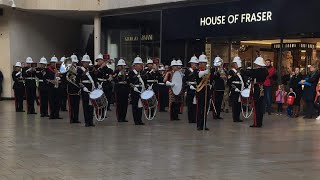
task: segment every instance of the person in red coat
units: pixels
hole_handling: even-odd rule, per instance
[[[265,62],[267,70],[268,70],[268,75],[265,80],[263,86],[264,84],[264,99],[266,107],[266,110],[270,116],[271,113],[272,97],[272,79],[274,76],[276,72],[275,68],[271,65],[271,60],[269,59],[268,58]]]

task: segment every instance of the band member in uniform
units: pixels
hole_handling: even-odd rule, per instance
[[[168,112],[165,109],[169,97],[168,96],[168,88],[165,84],[164,82],[164,78],[166,74],[166,71],[163,65],[160,65],[159,68],[159,74],[160,74],[158,78],[158,83],[159,97],[158,102],[159,100],[159,112]]]
[[[224,73],[223,66],[223,60],[218,56],[217,56],[214,61],[215,72],[214,75],[213,79],[214,81],[214,106],[215,104],[216,114],[215,119],[224,119],[219,115],[221,114],[221,110],[224,94],[225,89],[225,85],[224,81],[220,75]]]
[[[108,104],[107,110],[110,111],[111,111],[110,107],[112,95],[112,80],[113,70],[109,68],[108,67],[106,63],[108,62],[104,62],[103,55],[101,54],[99,54],[96,59],[97,65],[95,66],[97,79],[98,81],[99,86],[102,88],[106,96],[109,103]]]
[[[60,110],[61,96],[59,88],[59,84],[60,76],[58,71],[56,67],[58,60],[55,56],[53,56],[50,61],[50,64],[46,70],[46,72],[44,76],[44,78],[47,82],[49,99],[49,107],[50,115],[49,119],[62,119],[59,114]]]
[[[207,112],[209,107],[210,97],[211,88],[210,81],[211,77],[209,69],[207,66],[208,61],[206,56],[203,53],[199,58],[199,68],[197,72],[196,71],[197,77],[197,90],[196,88],[197,94],[197,130],[209,130],[209,128],[207,128]]]
[[[128,82],[129,80],[129,84],[132,88],[131,87],[131,92],[132,110],[133,118],[136,126],[137,125],[144,125],[144,123],[142,121],[142,111],[143,113],[142,103],[140,97],[140,92],[142,92],[145,90],[145,86],[146,82],[145,81],[145,76],[140,75],[143,71],[143,64],[142,59],[138,56],[134,59],[133,66],[133,70],[128,73],[129,77]]]
[[[173,94],[173,92],[171,88],[175,86],[175,85],[172,81],[172,77],[174,72],[179,71],[179,68],[176,60],[173,60],[171,63],[171,65],[172,71],[167,72],[166,77],[165,75],[164,81],[166,84],[166,86],[170,87],[169,92],[169,101],[170,119],[171,121],[176,120],[180,120],[178,116],[180,111],[180,104],[184,96],[178,95]]]
[[[264,87],[263,85],[268,75],[268,70],[264,67],[266,66],[263,58],[262,57],[258,57],[254,62],[256,68],[247,72],[246,72],[248,76],[252,78],[254,81],[253,91],[254,107],[254,124],[249,127],[258,128],[262,127],[263,123],[264,103]]]
[[[60,86],[59,89],[60,87],[61,97],[61,108],[60,106],[61,111],[67,111],[67,97],[68,99],[67,90],[67,82],[65,74],[66,76],[65,72],[64,74],[60,74],[61,82]],[[64,55],[60,60],[59,64],[60,64],[61,67],[61,64],[65,62],[66,57]]]
[[[36,99],[36,63],[33,63],[33,61],[31,57],[28,57],[26,60],[26,67],[23,68],[23,76],[25,80],[26,97],[27,103],[27,113],[30,114],[37,114],[35,111],[35,107],[34,107]]]
[[[94,109],[92,105],[89,97],[89,93],[93,90],[95,86],[96,78],[95,74],[91,71],[89,70],[90,64],[91,61],[89,56],[87,54],[85,55],[84,55],[81,61],[82,63],[82,67],[80,68],[78,68],[77,75],[77,81],[80,82],[81,82],[82,88],[82,93],[81,91],[82,97],[83,110],[85,122],[85,127],[95,126],[93,123],[93,115]]]
[[[12,78],[14,82],[13,87],[15,99],[15,104],[16,112],[25,112],[23,109],[23,100],[25,92],[25,88],[24,81],[22,75],[21,63],[19,62],[18,61],[15,65],[15,69],[12,73]]]
[[[49,99],[48,101],[49,95],[48,88],[46,80],[44,78],[45,75],[47,70],[46,71],[47,61],[45,57],[42,57],[40,60],[39,65],[40,63],[40,67],[36,68],[36,75],[39,80],[39,84],[38,89],[39,89],[40,107],[40,113],[41,117],[49,117],[48,109],[48,105]]]
[[[196,116],[197,118],[196,111],[197,106],[196,103],[196,91],[197,81],[196,83],[197,76],[196,72],[198,68],[198,63],[199,65],[198,58],[195,56],[193,56],[189,62],[191,66],[190,68],[189,68],[185,71],[184,82],[186,82],[187,96],[188,117],[189,124],[190,123],[196,123]]]
[[[116,113],[118,122],[128,122],[126,119],[127,112],[128,106],[128,102],[129,94],[130,90],[128,82],[128,75],[125,68],[126,66],[126,64],[124,60],[122,59],[120,59],[117,64],[117,68],[114,74],[115,87]]]
[[[80,102],[81,88],[79,84],[81,82],[77,81],[77,66],[78,60],[77,56],[73,54],[71,57],[72,64],[67,73],[66,74],[67,86],[68,102],[68,106],[70,123],[81,123],[79,120],[79,108]]]
[[[241,66],[242,68],[242,63],[240,57],[236,56],[238,57],[235,57],[232,63],[232,68],[229,73],[228,78],[228,83],[231,93],[230,97],[232,101],[232,112],[233,122],[243,122],[240,118],[241,109],[240,92],[244,87],[244,83],[242,75],[240,71]]]
[[[160,74],[158,70],[158,67],[153,62],[153,60],[149,59],[147,61],[147,67],[145,69],[143,74],[147,75],[146,76],[147,82],[147,88],[149,89],[153,88],[152,89],[154,92],[158,101],[159,101],[159,93],[158,80],[160,76]],[[152,115],[154,112],[154,107],[151,111]]]

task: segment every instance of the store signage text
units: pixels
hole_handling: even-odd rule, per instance
[[[135,41],[140,41],[138,40],[145,41],[152,41],[153,39],[153,35],[141,35],[141,38],[138,37],[140,36],[130,36],[124,37],[124,40],[128,42]]]
[[[200,18],[200,26],[209,26],[222,25],[229,24],[246,23],[261,22],[272,21],[272,11],[263,11],[265,12],[249,13],[237,14],[227,15],[229,16],[224,15],[209,17],[204,17]]]

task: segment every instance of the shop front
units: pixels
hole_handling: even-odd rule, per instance
[[[316,22],[320,17],[319,11],[320,5],[320,1],[307,1],[309,2],[284,0],[283,1],[271,0],[253,1],[243,0],[243,1],[206,5],[185,7],[166,9],[162,11],[162,61],[168,63],[173,58],[180,58],[187,62],[193,54],[199,55],[204,52],[212,59],[218,55],[226,62],[230,62],[235,56],[239,55],[244,61],[245,66],[251,66],[254,59],[260,55],[266,59],[271,59],[280,72],[289,72],[295,67],[305,68],[312,63],[319,60],[320,50],[320,24]]]

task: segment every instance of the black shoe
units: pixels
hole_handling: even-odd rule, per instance
[[[225,113],[229,113],[228,109],[226,109]]]
[[[216,117],[216,119],[220,119],[220,120],[224,118],[220,117]]]
[[[66,109],[61,109],[61,111],[66,112],[68,110]]]
[[[117,122],[129,122],[126,120],[120,120]]]
[[[95,125],[93,124],[91,124],[88,126],[95,127]]]
[[[302,118],[304,119],[312,119],[312,116],[306,116],[304,117]]]
[[[258,126],[252,125],[249,126],[252,128],[261,128],[262,126],[263,125],[258,125],[260,126],[256,125]]]
[[[108,111],[112,111],[109,107],[107,110]]]
[[[209,128],[205,128],[205,131],[209,131]]]
[[[89,124],[85,124],[85,127],[90,127],[90,125]]]
[[[142,122],[137,125],[144,125],[146,124]]]
[[[271,112],[268,112],[268,115],[271,115]]]
[[[243,122],[243,120],[239,120],[236,122]]]
[[[45,115],[41,115],[40,117],[47,117]]]
[[[204,129],[202,128],[197,128],[198,131],[202,131]]]
[[[45,117],[50,117],[50,115],[46,114]]]
[[[77,124],[75,123],[81,124],[81,122],[79,121],[74,121],[71,123]]]
[[[50,116],[49,119],[55,119],[55,117]]]
[[[57,117],[54,119],[64,119],[61,117]]]

